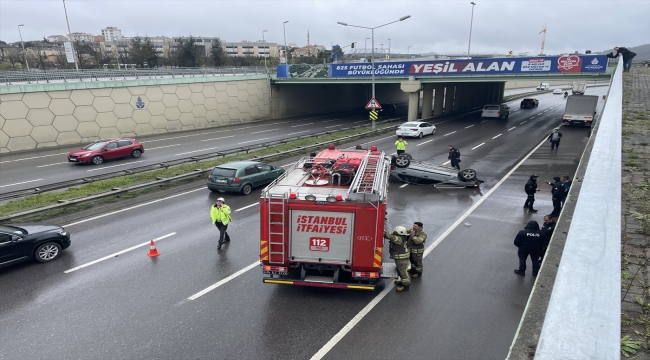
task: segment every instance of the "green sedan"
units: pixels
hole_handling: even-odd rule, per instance
[[[253,188],[269,184],[286,171],[283,168],[270,165],[261,162],[253,161],[235,161],[216,166],[209,174],[207,183],[207,187],[210,191],[229,192],[240,192],[246,195],[250,194]]]

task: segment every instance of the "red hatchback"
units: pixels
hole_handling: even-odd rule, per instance
[[[144,151],[143,145],[134,139],[109,139],[107,140],[100,140],[86,146],[81,149],[74,150],[69,153],[68,158],[68,162],[85,163],[91,163],[97,165],[101,164],[106,160],[131,156],[134,158],[139,158]]]

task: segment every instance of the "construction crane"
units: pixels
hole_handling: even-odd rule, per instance
[[[540,55],[545,55],[544,53],[545,39],[547,28],[546,24],[545,24],[542,31],[538,34],[543,34],[541,46],[541,50],[539,54]]]

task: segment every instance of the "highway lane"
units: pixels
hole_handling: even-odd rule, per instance
[[[245,146],[284,138],[357,125],[368,122],[364,114],[336,114],[308,117],[283,119],[200,130],[175,134],[154,135],[137,139],[145,145],[145,152],[140,159],[129,158],[106,162],[98,166],[67,163],[67,152],[80,146],[72,146],[14,154],[0,155],[0,165],[3,174],[0,178],[0,193],[36,187],[40,185],[69,180],[127,169],[136,166],[151,164]],[[398,112],[395,117],[402,116]]]
[[[217,196],[202,189],[193,192],[69,227],[73,235],[73,246],[55,263],[40,265],[31,263],[0,270],[0,290],[4,294],[0,314],[3,323],[1,352],[9,357],[39,357],[38,347],[57,350],[50,358],[137,358],[204,357],[257,358],[309,358],[377,294],[371,293],[261,285],[259,268],[255,267],[194,301],[184,299],[257,262],[259,227],[257,208],[251,207],[235,213],[232,226],[233,242],[218,255],[215,249],[216,230],[208,222],[207,209]],[[361,349],[380,349],[373,358],[395,358],[394,331],[385,325],[405,322],[405,332],[411,323],[416,333],[407,333],[407,338],[420,339],[418,349],[449,354],[450,349],[473,355],[489,342],[486,354],[505,354],[532,284],[529,276],[522,281],[512,273],[517,258],[510,240],[521,226],[522,183],[530,171],[539,172],[543,179],[551,176],[556,163],[575,167],[577,151],[567,149],[573,144],[582,145],[580,129],[563,129],[565,136],[559,153],[565,159],[551,158],[547,147],[514,179],[510,179],[485,205],[495,206],[469,222],[474,238],[452,233],[427,259],[427,277],[421,279],[422,285],[405,294],[389,294],[365,320],[373,323],[357,327],[333,351],[329,358],[341,358],[337,354],[349,354],[368,359],[373,352],[362,353]],[[440,147],[432,142],[415,148],[425,160],[446,159],[446,143],[449,136],[460,149],[472,148],[478,141],[487,142],[468,156],[485,156],[484,178],[490,179],[479,190],[485,195],[502,173],[525,155],[550,130],[555,114],[548,115],[520,126],[523,133],[488,141],[501,126],[493,121],[483,123],[475,116],[466,120],[475,126],[453,121],[438,125],[458,133],[445,137]],[[435,239],[482,196],[477,189],[443,190],[391,182],[390,226],[422,219],[430,239]],[[67,274],[62,272],[172,232],[177,233],[159,242],[161,257],[150,261],[144,247]],[[235,210],[255,203],[259,190],[250,196],[227,195],[227,200]],[[374,142],[384,149],[393,151],[394,135]],[[542,211],[550,211],[550,202],[540,194],[538,204]],[[430,139],[410,140],[409,148]],[[431,353],[412,351],[413,359]],[[373,340],[359,347],[358,339]],[[477,339],[471,347],[464,339]],[[504,332],[493,331],[496,322]],[[508,121],[521,120],[513,113]],[[508,152],[501,151],[507,138]],[[559,101],[549,99],[549,108]],[[495,279],[485,275],[499,272]]]

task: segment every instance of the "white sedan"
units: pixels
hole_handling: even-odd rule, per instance
[[[564,93],[565,92],[561,89],[555,89],[553,92],[554,96],[556,94],[560,94],[560,95]]]
[[[421,138],[426,135],[433,135],[436,131],[436,127],[430,123],[418,121],[404,123],[399,126],[396,132],[396,136],[409,137],[416,137]]]

